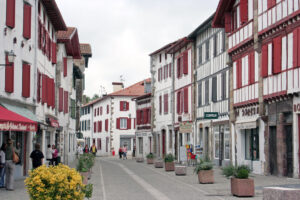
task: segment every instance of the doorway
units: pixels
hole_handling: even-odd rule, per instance
[[[166,153],[166,130],[162,130],[162,153],[163,159],[165,157]]]
[[[288,125],[284,127],[286,138],[286,155],[287,161],[286,159],[287,165],[287,170],[285,175],[289,177],[293,177],[293,132],[292,125]]]
[[[276,126],[270,126],[269,129],[269,162],[270,174],[272,175],[276,175],[278,174],[277,163],[277,130]]]
[[[209,128],[207,127],[205,127],[205,143],[204,147],[205,151],[204,157],[210,158],[209,151]]]
[[[219,139],[220,143],[218,144],[220,145],[219,148],[219,166],[222,166],[222,163],[224,159],[224,155],[223,157],[224,153],[224,126],[220,126],[220,130]]]
[[[158,134],[157,137],[157,142],[158,146],[157,144],[158,152],[158,157],[161,157],[160,146],[161,145],[160,142],[160,134]]]
[[[175,152],[175,157],[177,161],[178,159],[178,131],[175,131],[175,141],[174,146],[175,144],[174,148]]]

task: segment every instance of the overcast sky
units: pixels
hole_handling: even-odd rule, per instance
[[[111,83],[120,81],[120,74],[125,78],[125,87],[129,86],[150,76],[150,59],[148,55],[166,44],[189,34],[196,28],[215,11],[219,0],[56,0],[67,26],[73,26],[78,28],[80,43],[90,43],[92,47],[93,55],[89,62],[89,68],[85,71],[86,83],[85,95],[92,96],[96,93],[99,94],[101,86],[105,88],[107,93],[113,92]]]

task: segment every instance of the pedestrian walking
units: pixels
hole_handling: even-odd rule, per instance
[[[77,151],[78,159],[83,153],[83,148],[82,148],[80,143],[78,143]]]
[[[42,152],[40,150],[40,144],[35,144],[35,150],[31,152],[30,157],[32,159],[32,163],[33,169],[35,169],[41,166],[43,162],[44,156]]]
[[[54,166],[58,165],[58,151],[53,143],[52,148],[52,162]]]
[[[90,153],[91,151],[93,155],[96,156],[97,150],[96,145],[95,147],[95,143],[94,142],[91,148],[90,149]]]
[[[89,149],[87,144],[86,144],[84,149],[83,152],[84,153],[89,153]]]
[[[5,186],[4,177],[5,179],[5,155],[6,147],[6,143],[3,143],[0,150],[0,188],[4,188]]]
[[[46,159],[48,162],[49,167],[51,165],[53,165],[53,149],[52,149],[50,144],[48,144],[46,154]]]
[[[123,151],[123,159],[127,159],[127,148],[124,144]]]
[[[119,149],[119,159],[122,159],[122,156],[123,152],[121,146]]]
[[[7,147],[5,153],[5,164],[6,176],[5,180],[6,184],[6,190],[13,191],[14,189],[14,179],[15,163],[13,162],[14,152],[13,145],[13,141],[10,139],[8,139],[7,142]]]

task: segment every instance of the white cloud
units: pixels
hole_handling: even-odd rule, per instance
[[[78,27],[80,42],[85,43],[89,43],[92,45],[93,57],[89,62],[89,67],[86,71],[86,87],[85,94],[91,96],[96,93],[100,93],[100,85],[104,86],[107,92],[111,92],[112,88],[111,83],[119,80],[120,75],[124,75],[126,87],[145,78],[150,77],[150,63],[149,54],[166,44],[189,34],[215,11],[219,0],[129,0],[56,0],[67,26],[73,26]]]

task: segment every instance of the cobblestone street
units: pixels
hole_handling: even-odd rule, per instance
[[[175,176],[175,172],[165,172],[163,167],[159,169],[145,163],[138,163],[131,159],[125,160],[120,160],[113,158],[97,158],[96,164],[93,169],[92,179],[88,182],[94,184],[94,190],[92,200],[116,200],[123,199],[133,200],[137,199],[150,200],[155,199],[160,200],[203,199],[207,200],[214,199],[224,200],[237,198],[232,196],[230,192],[230,181],[222,176],[220,169],[215,169],[215,184],[198,184],[197,176],[193,172],[193,167],[189,167],[186,176]],[[255,198],[244,198],[247,199],[262,199],[262,188],[268,186],[278,186],[300,188],[300,183],[298,179],[286,178],[282,178],[271,176],[258,176],[256,175],[251,177],[255,180]],[[11,200],[20,199],[25,200],[29,199],[24,187],[23,181],[16,181],[16,188],[14,192],[10,192],[3,189],[0,190],[1,200]]]

